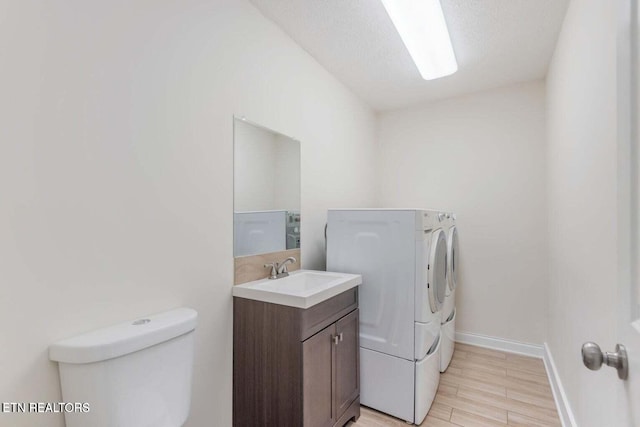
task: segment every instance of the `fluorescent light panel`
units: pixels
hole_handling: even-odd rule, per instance
[[[458,68],[455,56],[440,2],[439,0],[381,0],[385,8],[422,76],[426,80],[436,79],[455,73]]]

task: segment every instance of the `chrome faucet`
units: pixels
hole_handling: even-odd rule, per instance
[[[290,263],[292,264],[296,262],[296,258],[292,257],[288,257],[283,261],[279,263],[277,262],[269,263],[264,265],[265,268],[271,268],[270,274],[268,278],[271,279],[276,279],[286,277],[290,274],[287,269],[287,264]]]
[[[289,257],[280,263],[277,269],[278,277],[284,277],[288,276],[287,264],[290,263],[292,264],[296,262],[296,258],[294,257]]]

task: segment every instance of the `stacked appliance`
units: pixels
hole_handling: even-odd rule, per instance
[[[458,233],[456,225],[456,214],[448,213],[444,215],[444,227],[447,237],[447,283],[445,300],[442,311],[441,343],[441,362],[440,371],[445,372],[449,365],[454,351],[456,311],[455,302],[455,292],[458,279],[458,274],[457,270],[459,258],[458,239]]]
[[[329,210],[328,215],[327,238],[327,270],[362,274],[363,282],[359,289],[360,331],[361,404],[419,425],[423,421],[433,401],[439,384],[442,312],[447,290],[447,237],[445,215],[435,211],[408,209],[357,209],[353,210]]]
[[[287,238],[286,234],[287,226],[287,211],[281,210],[272,210],[268,211],[256,211],[234,212],[234,257],[281,251],[287,249]]]

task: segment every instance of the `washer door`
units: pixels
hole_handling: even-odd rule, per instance
[[[456,226],[452,226],[449,231],[447,246],[448,246],[447,265],[447,280],[449,288],[452,291],[456,289],[458,276],[457,270],[459,249],[458,248],[458,234]]]
[[[447,244],[444,230],[440,229],[433,232],[432,237],[428,271],[428,282],[429,300],[432,313],[440,311],[445,299],[447,282],[446,278],[447,262]]]

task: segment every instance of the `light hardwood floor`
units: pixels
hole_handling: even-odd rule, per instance
[[[451,364],[445,373],[441,375],[440,385],[434,402],[426,418],[420,426],[437,427],[473,427],[514,426],[542,427],[561,426],[544,366],[542,360],[463,344],[456,344],[455,350]],[[352,427],[399,427],[408,425],[403,421],[362,406],[361,416],[357,423],[347,424]]]

